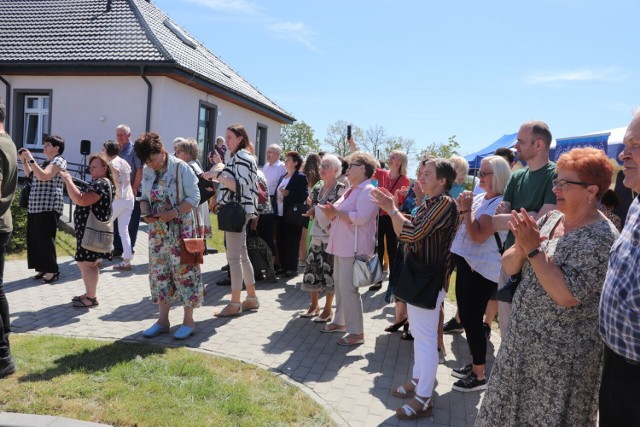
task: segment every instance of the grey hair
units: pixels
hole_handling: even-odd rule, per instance
[[[121,129],[125,130],[127,134],[130,134],[131,132],[130,127],[128,125],[124,124],[121,124],[117,126],[116,131],[120,129]]]
[[[279,155],[283,154],[282,153],[282,147],[280,145],[276,144],[272,144],[268,146],[268,150],[270,148],[274,149],[277,153]]]
[[[332,154],[325,154],[322,159],[322,162],[327,162],[331,165],[329,166],[336,171],[335,178],[337,178],[341,175],[342,171],[342,163],[338,158],[338,157]]]

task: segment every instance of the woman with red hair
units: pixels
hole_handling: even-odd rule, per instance
[[[560,156],[557,165],[557,178],[552,189],[557,197],[557,209],[540,218],[537,223],[524,211],[512,211],[511,229],[515,237],[515,244],[504,253],[502,260],[503,269],[510,275],[522,272],[522,279],[513,297],[513,310],[508,333],[504,338],[490,377],[487,390],[475,426],[519,425],[596,426],[603,347],[598,332],[598,304],[607,268],[610,248],[619,233],[598,209],[598,204],[611,182],[613,168],[603,151],[592,148],[577,148]]]

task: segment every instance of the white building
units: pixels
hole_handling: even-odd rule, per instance
[[[227,126],[237,123],[245,126],[256,147],[259,164],[264,163],[266,145],[280,142],[280,125],[294,122],[295,118],[260,92],[150,2],[143,0],[2,0],[0,12],[0,98],[8,107],[6,126],[18,147],[25,147],[36,153],[42,151],[42,135],[58,134],[66,140],[64,157],[70,162],[81,163],[80,140],[92,140],[91,152],[100,151],[105,140],[114,139],[116,126],[123,122],[131,127],[133,139],[146,130],[158,131],[169,150],[174,137],[194,137],[199,141],[202,163],[206,162],[206,154],[214,143],[216,135],[223,135]]]

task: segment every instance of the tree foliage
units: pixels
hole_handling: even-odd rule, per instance
[[[303,157],[312,152],[316,152],[320,151],[320,141],[314,138],[314,131],[308,124],[302,121],[291,124],[282,126],[281,131],[281,145],[283,153],[290,151],[296,151],[302,155]]]
[[[415,141],[413,138],[406,138],[401,136],[389,138],[386,143],[384,149],[384,159],[387,159],[392,151],[399,150],[405,152],[410,160],[412,159],[416,152]]]
[[[437,157],[442,158],[449,158],[454,155],[459,155],[460,144],[455,140],[456,135],[451,135],[448,139],[447,143],[442,143],[434,142],[429,145],[418,154],[416,158],[420,160],[428,155]]]
[[[348,123],[343,120],[337,120],[334,124],[330,125],[327,131],[327,135],[324,140],[325,145],[329,147],[331,152],[339,156],[346,156],[350,154],[350,150],[347,138],[347,129]],[[362,129],[355,125],[352,125],[352,137],[356,142],[358,144],[362,144],[364,138]]]

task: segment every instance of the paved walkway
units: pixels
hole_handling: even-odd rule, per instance
[[[7,261],[5,268],[5,287],[12,311],[12,328],[17,333],[30,333],[152,342],[170,346],[181,345],[247,361],[287,376],[297,383],[331,412],[337,425],[364,426],[413,426],[416,422],[400,422],[394,415],[394,411],[403,401],[390,395],[391,387],[403,382],[410,377],[412,362],[412,343],[400,340],[400,333],[389,334],[382,331],[393,318],[393,307],[383,302],[384,291],[363,293],[366,341],[364,345],[350,348],[336,345],[338,334],[321,334],[319,326],[308,319],[298,319],[297,312],[308,307],[308,294],[300,289],[301,276],[274,284],[258,282],[258,294],[261,304],[261,310],[234,318],[219,319],[212,316],[213,308],[229,303],[229,288],[216,286],[215,282],[225,276],[218,269],[226,263],[225,254],[207,255],[202,270],[207,292],[203,307],[195,310],[196,334],[182,342],[175,341],[170,333],[148,341],[140,333],[152,324],[157,316],[156,306],[150,303],[147,262],[146,233],[140,233],[132,272],[117,272],[108,261],[102,269],[98,289],[99,307],[89,310],[71,308],[70,299],[84,290],[78,269],[71,257],[60,257],[61,279],[53,284],[45,285],[31,279],[33,272],[26,269],[26,261]],[[471,362],[464,335],[445,336],[447,362],[438,369],[433,418],[420,421],[419,425],[448,426],[472,426],[481,401],[481,393],[461,393],[450,390],[455,378],[450,376],[450,368]],[[489,348],[488,364],[491,365],[499,344],[498,334],[494,331]],[[175,308],[171,310],[172,333],[181,322],[182,309]],[[455,308],[447,303],[445,317],[450,318]]]

